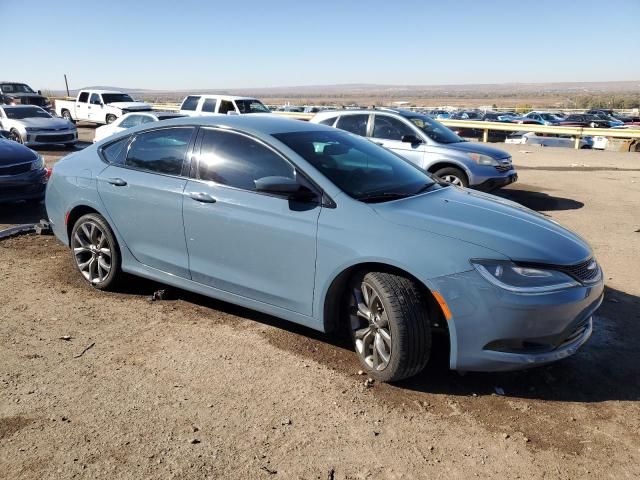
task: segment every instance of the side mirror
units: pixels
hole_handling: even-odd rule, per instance
[[[413,145],[422,143],[424,142],[415,135],[403,135],[401,139],[402,143],[409,143]]]
[[[37,91],[38,95],[42,95],[42,94],[41,90],[39,90]]]
[[[255,180],[256,191],[284,196],[291,200],[310,201],[316,198],[316,194],[310,189],[291,178],[278,176],[270,176]]]

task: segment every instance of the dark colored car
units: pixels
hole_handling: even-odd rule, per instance
[[[8,139],[8,132],[0,131],[0,202],[9,202],[23,200],[39,202],[44,198],[46,186],[50,171],[45,167],[43,158],[37,153],[21,144]]]
[[[456,112],[450,116],[450,119],[455,120],[481,120],[483,114],[479,111],[475,111],[471,110],[472,111],[462,111]]]
[[[622,122],[625,124],[636,124],[640,123],[640,116],[631,116],[622,114],[611,109],[592,109],[586,112],[587,114],[600,115],[604,115],[608,117],[612,117],[614,119]]]
[[[0,82],[0,104],[16,105],[20,104],[27,105],[34,105],[39,106],[48,111],[52,111],[52,106],[48,98],[42,95],[41,91],[35,91],[30,87],[27,84],[15,82]]]
[[[564,120],[559,124],[567,126],[578,126],[596,128],[610,128],[610,123],[606,120],[598,117],[598,116],[590,114],[571,114],[564,118]]]

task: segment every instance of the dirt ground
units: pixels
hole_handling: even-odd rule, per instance
[[[152,302],[147,298],[161,286],[142,280],[132,281],[119,293],[101,293],[85,285],[74,269],[68,250],[53,237],[24,236],[0,241],[0,477],[10,479],[133,479],[272,478],[315,479],[504,478],[640,478],[640,155],[504,145],[513,154],[521,180],[501,194],[536,209],[583,235],[591,244],[607,275],[606,299],[598,314],[592,339],[573,357],[548,367],[506,374],[468,374],[464,377],[446,369],[446,348],[440,345],[423,375],[394,385],[376,384],[368,388],[348,344],[287,322],[182,291],[175,291],[172,299]],[[0,224],[20,223],[45,212],[30,212],[17,207],[0,209]],[[55,151],[44,155],[50,163],[60,155]]]

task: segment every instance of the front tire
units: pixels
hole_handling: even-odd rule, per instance
[[[100,290],[112,290],[122,277],[120,254],[116,239],[111,229],[104,218],[98,214],[91,213],[80,217],[76,222],[72,230],[70,243],[74,262],[84,279],[94,287]]]
[[[468,187],[469,183],[466,174],[461,170],[457,168],[453,167],[446,167],[438,170],[434,172],[434,175],[440,178],[444,181],[460,187]]]
[[[366,373],[377,381],[392,382],[413,376],[423,370],[429,360],[431,348],[431,332],[426,299],[423,292],[414,280],[396,274],[381,272],[371,272],[358,274],[350,282],[349,311],[350,329],[356,353]]]
[[[67,110],[62,110],[61,114],[63,118],[74,124],[77,123],[73,119],[69,111]]]
[[[109,114],[108,116],[107,114],[105,121],[106,119],[106,124],[110,124],[114,122],[117,118],[115,115],[111,114]]]

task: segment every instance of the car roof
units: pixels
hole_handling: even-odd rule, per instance
[[[129,94],[126,92],[114,90],[109,90],[89,89],[82,89],[78,91],[87,92],[101,94]]]
[[[4,104],[0,104],[0,108],[9,108],[16,109],[37,108],[41,109],[43,108],[37,105],[30,105],[20,104],[16,105]]]
[[[425,115],[415,112],[409,110],[392,108],[381,107],[379,108],[372,108],[352,109],[330,110],[322,111],[317,113],[316,115],[318,118],[348,114],[368,114],[376,112],[379,113],[395,114],[401,116],[410,116]]]
[[[149,115],[157,117],[160,116],[169,116],[179,118],[185,117],[185,115],[178,112],[170,111],[150,111],[146,110],[144,111],[139,111],[129,112],[122,116],[141,115]]]
[[[227,100],[259,100],[255,97],[245,96],[221,95],[215,94],[191,94],[186,96],[185,99],[188,97],[195,97],[195,96],[199,97],[216,99]]]
[[[186,116],[179,118],[164,120],[163,125],[164,128],[171,126],[209,126],[233,129],[237,129],[245,132],[266,135],[271,135],[281,133],[324,130],[329,131],[336,131],[334,128],[325,126],[300,120],[291,119],[275,114],[257,113],[255,114],[233,115],[218,115],[195,117]],[[146,124],[142,126],[136,127],[126,132],[140,132],[158,127],[152,124]]]

